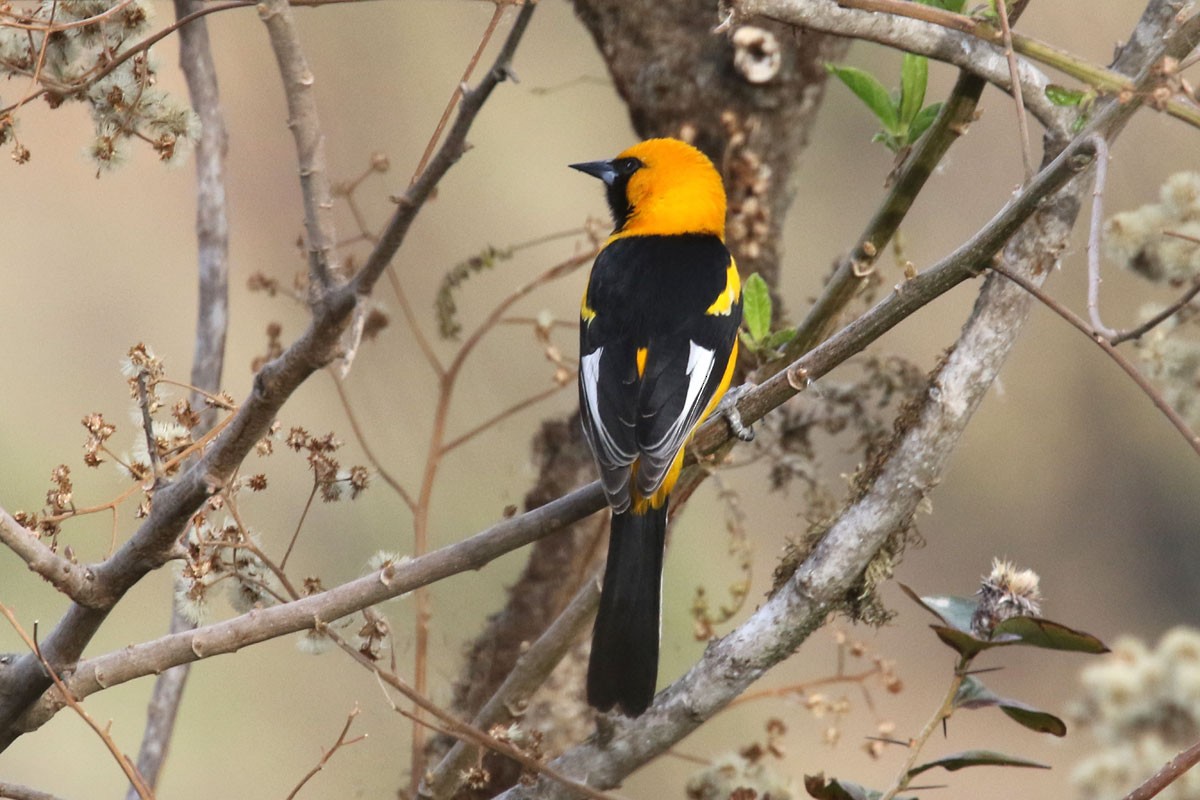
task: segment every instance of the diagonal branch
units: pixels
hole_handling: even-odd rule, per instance
[[[467,150],[466,137],[475,119],[497,85],[512,76],[511,62],[536,6],[533,1],[522,4],[514,24],[493,66],[476,87],[463,93],[456,119],[438,151],[421,174],[396,201],[398,206],[381,235],[378,243],[352,282],[359,294],[368,294],[391,261],[421,207],[441,178]]]

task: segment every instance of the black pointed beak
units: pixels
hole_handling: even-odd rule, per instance
[[[592,176],[600,179],[607,185],[611,186],[617,175],[617,172],[611,160],[570,164],[570,168],[580,171]]]

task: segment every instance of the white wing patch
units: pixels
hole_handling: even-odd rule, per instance
[[[596,440],[593,444],[599,447],[603,453],[602,463],[613,465],[627,465],[633,462],[636,456],[635,452],[622,449],[605,426],[600,413],[598,391],[600,360],[605,348],[601,347],[581,358],[581,366],[585,401],[587,406],[586,413],[591,422],[591,427],[595,432]]]
[[[681,413],[658,441],[650,444],[645,448],[645,453],[656,461],[668,455],[667,464],[671,461],[703,409],[698,408],[698,400],[712,373],[715,363],[715,351],[701,346],[694,341],[689,341],[689,355],[686,370],[689,380],[684,404]]]

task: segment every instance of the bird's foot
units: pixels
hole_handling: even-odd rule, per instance
[[[748,382],[739,386],[728,389],[719,404],[716,412],[725,417],[733,434],[740,440],[746,442],[752,441],[755,435],[751,426],[745,424],[737,407],[737,403],[744,394],[755,388],[754,384]]]

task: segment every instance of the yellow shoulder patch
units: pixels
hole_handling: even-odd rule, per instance
[[[731,256],[726,274],[727,282],[725,288],[713,303],[705,310],[708,315],[726,315],[730,314],[733,306],[741,294],[740,278],[736,264]]]

